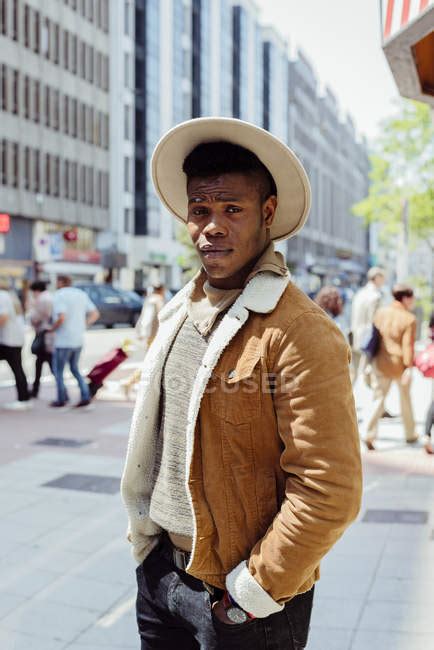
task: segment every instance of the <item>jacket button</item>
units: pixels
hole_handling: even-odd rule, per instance
[[[227,374],[227,378],[229,379],[233,379],[236,375],[236,371],[234,370],[230,370]]]

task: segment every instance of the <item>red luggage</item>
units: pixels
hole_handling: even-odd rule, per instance
[[[105,378],[123,362],[127,357],[126,352],[121,348],[116,348],[105,355],[92,369],[87,376],[90,381],[89,383],[89,387],[92,397],[93,397],[102,385]]]

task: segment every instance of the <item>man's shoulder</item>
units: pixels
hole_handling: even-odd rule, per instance
[[[299,321],[303,317],[308,317],[315,321],[322,322],[325,320],[333,329],[334,325],[333,322],[318,305],[291,281],[290,281],[273,313],[275,317],[281,324],[282,329],[288,329],[293,324]]]

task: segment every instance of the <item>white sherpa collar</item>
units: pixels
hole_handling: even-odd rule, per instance
[[[233,305],[232,309],[235,313],[239,308],[244,308],[257,313],[270,313],[275,309],[282,295],[290,281],[290,273],[281,276],[269,271],[265,271],[257,274],[250,280],[243,291]],[[182,306],[193,291],[195,278],[194,278],[173,297],[161,310],[159,314],[159,319],[161,322],[167,319]]]

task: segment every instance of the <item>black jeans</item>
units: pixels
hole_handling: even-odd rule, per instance
[[[52,365],[52,354],[49,352],[43,352],[37,355],[36,354],[35,369],[35,376],[33,385],[32,390],[32,396],[37,397],[39,392],[41,376],[42,372],[43,365],[46,361],[49,365],[51,370],[53,370]]]
[[[10,367],[14,375],[18,397],[18,401],[27,401],[30,397],[29,395],[27,381],[22,365],[21,356],[21,347],[14,347],[0,344],[0,360],[5,360]]]
[[[306,647],[313,599],[313,587],[309,592],[300,595],[288,602],[283,610],[266,618],[258,618],[239,625],[227,625],[219,621],[212,614],[212,602],[223,594],[218,589],[215,597],[210,595],[201,581],[176,568],[171,560],[170,551],[166,545],[160,543],[137,569],[138,593],[136,607],[138,627],[141,640],[141,650],[276,650],[301,650]]]

